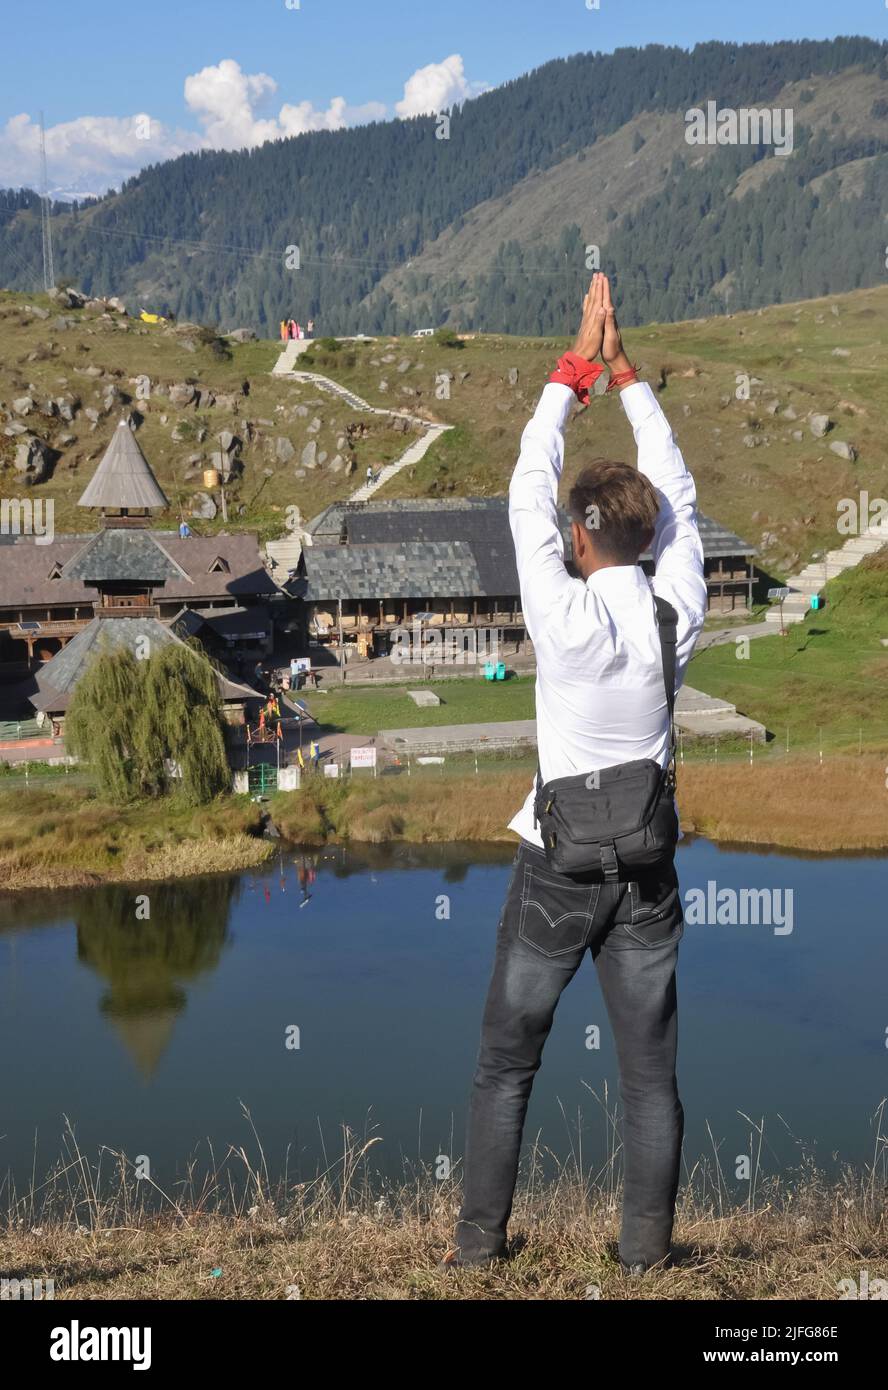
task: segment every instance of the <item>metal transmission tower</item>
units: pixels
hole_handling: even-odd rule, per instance
[[[41,172],[42,180],[41,203],[41,220],[44,288],[47,292],[54,287],[55,279],[54,272],[49,192],[46,153],[44,116],[42,111],[40,117],[41,143]]]

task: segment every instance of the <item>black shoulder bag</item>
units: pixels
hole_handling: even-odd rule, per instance
[[[670,758],[664,769],[654,759],[638,759],[594,772],[553,779],[542,785],[538,766],[533,818],[539,826],[550,868],[562,874],[592,876],[602,881],[627,881],[672,860],[678,838],[678,821],[674,803],[675,780],[675,741],[674,718],[677,627],[677,613],[670,603],[654,595],[669,718]]]

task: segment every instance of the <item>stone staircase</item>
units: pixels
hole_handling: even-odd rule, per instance
[[[314,345],[315,339],[290,339],[286,348],[282,351],[272,371],[272,375],[286,375],[293,371],[296,359]]]
[[[428,427],[423,438],[411,444],[405,452],[396,460],[382,468],[372,481],[361,486],[348,500],[357,502],[367,500],[401,470],[405,467],[419,462],[434,442],[451,426],[437,425]]]
[[[802,622],[811,608],[811,597],[821,596],[826,584],[838,575],[860,563],[863,558],[878,551],[888,543],[888,524],[882,523],[876,526],[870,526],[858,536],[852,537],[842,546],[827,553],[822,559],[808,564],[801,572],[786,581],[791,592],[783,602],[783,624],[787,625]],[[779,627],[781,622],[781,606],[775,601],[765,614],[765,623]]]
[[[308,383],[337,398],[354,410],[389,418],[405,419],[411,424],[425,431],[421,439],[412,442],[401,456],[381,469],[372,481],[363,483],[347,500],[357,502],[366,501],[404,468],[419,462],[440,436],[454,426],[430,422],[418,416],[393,408],[375,407],[334,380],[321,374],[296,369],[294,363],[306,346],[306,340],[291,340],[278,359],[272,374],[292,380]],[[283,541],[270,543],[266,550],[271,557],[272,546],[288,544]]]
[[[683,685],[678,692],[675,709],[675,724],[677,731],[692,737],[705,737],[716,738],[730,736],[749,738],[756,742],[765,742],[768,730],[763,725],[738,712],[735,705],[707,694],[687,685]]]
[[[278,540],[271,540],[266,543],[265,550],[271,576],[278,585],[284,586],[292,574],[297,569],[302,552],[302,542],[301,533],[289,533]]]

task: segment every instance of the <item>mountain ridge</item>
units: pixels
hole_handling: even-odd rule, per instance
[[[314,318],[323,332],[403,332],[429,320],[487,331],[560,332],[588,269],[585,247],[593,242],[645,289],[637,304],[639,320],[692,316],[726,307],[712,290],[739,259],[730,308],[877,283],[883,271],[870,232],[888,212],[888,44],[860,38],[771,44],[701,44],[690,50],[660,46],[556,59],[452,111],[449,140],[437,140],[435,116],[371,124],[350,130],[310,133],[242,152],[201,152],[148,168],[101,201],[55,209],[56,268],[90,293],[117,292],[197,321],[271,329],[283,314]],[[683,112],[708,100],[748,106],[789,99],[796,103],[796,148],[788,160],[770,161],[765,147],[692,147],[684,140]],[[40,244],[37,198],[27,193],[8,194],[0,214],[0,281],[12,288],[34,288]],[[862,188],[834,209],[817,189],[806,204],[795,186],[866,159]],[[591,228],[577,221],[610,150],[625,158],[631,173],[617,182]],[[811,225],[781,267],[769,255],[769,241],[783,219]],[[742,214],[728,205],[740,184],[754,198]],[[772,164],[791,166],[791,177],[776,181],[764,175]],[[761,299],[750,298],[752,271],[765,278]],[[299,246],[300,270],[286,268],[287,250]],[[756,251],[753,260],[733,248],[742,236]],[[638,228],[657,224],[656,237],[648,243]],[[523,208],[530,225],[511,234]],[[463,254],[474,227],[480,245]],[[687,223],[693,223],[693,247],[685,244]],[[796,281],[779,283],[789,265]]]

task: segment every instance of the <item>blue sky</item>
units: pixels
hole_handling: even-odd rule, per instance
[[[232,147],[302,130],[412,113],[437,101],[452,102],[513,78],[555,56],[656,42],[689,46],[712,38],[745,42],[858,33],[888,39],[888,9],[883,0],[846,0],[840,7],[820,0],[739,0],[735,5],[706,1],[600,0],[600,9],[587,9],[585,0],[301,0],[298,11],[280,0],[159,0],[121,6],[120,0],[43,0],[6,8],[4,81],[0,98],[0,185],[35,182],[38,111],[46,111],[51,186],[100,190],[146,163],[201,144]],[[151,122],[135,141],[132,120],[138,113]]]

